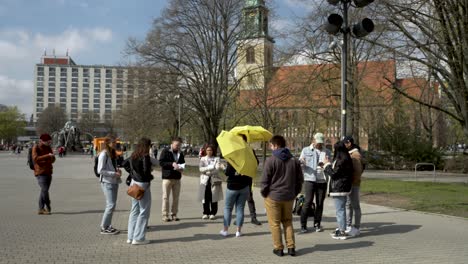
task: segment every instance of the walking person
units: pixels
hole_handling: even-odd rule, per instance
[[[308,233],[307,224],[307,220],[311,210],[315,199],[315,211],[313,212],[314,218],[314,227],[313,231],[320,232],[324,229],[321,224],[324,202],[327,190],[327,182],[325,174],[323,172],[323,166],[325,157],[331,158],[331,154],[329,150],[324,147],[324,135],[321,133],[316,133],[310,146],[305,147],[302,151],[300,157],[301,164],[304,176],[304,181],[305,201],[301,211],[301,233]]]
[[[346,147],[349,151],[350,156],[352,160],[353,165],[352,184],[351,193],[347,196],[346,209],[346,223],[347,225],[346,232],[350,237],[360,236],[361,213],[360,202],[360,190],[361,178],[363,171],[363,161],[360,147],[354,143],[354,140],[352,136],[346,136],[343,141]],[[354,214],[354,225],[352,224],[353,216]]]
[[[56,159],[50,146],[52,141],[51,135],[47,134],[41,134],[39,144],[32,147],[32,158],[34,165],[34,174],[36,178],[41,189],[39,199],[39,206],[38,215],[47,215],[51,214],[51,203],[49,193],[49,189],[52,181],[53,165]]]
[[[179,199],[181,187],[181,181],[182,173],[185,167],[185,161],[184,156],[180,148],[183,141],[179,138],[174,138],[169,149],[164,149],[160,155],[159,162],[162,169],[162,221],[166,222],[173,221],[177,221],[181,220],[177,216]],[[169,211],[169,198],[172,192],[172,205]]]
[[[152,162],[149,153],[151,142],[151,140],[147,138],[141,138],[138,143],[135,150],[129,158],[122,164],[126,171],[130,173],[131,179],[130,187],[135,184],[144,189],[144,196],[139,200],[132,197],[131,200],[132,205],[131,207],[128,224],[127,244],[137,245],[148,244],[149,242],[145,237],[151,210],[151,185],[150,183],[154,178],[152,174]]]
[[[120,231],[112,227],[111,223],[114,210],[115,210],[119,185],[121,182],[121,170],[117,168],[117,156],[115,148],[116,144],[116,138],[112,135],[106,135],[104,142],[105,147],[99,154],[97,171],[100,175],[101,188],[104,194],[106,201],[106,206],[102,217],[101,226],[101,234],[107,234],[114,235],[119,233]]]
[[[286,146],[286,141],[283,136],[275,135],[270,140],[270,147],[273,152],[271,157],[266,160],[261,181],[261,193],[265,200],[265,206],[267,213],[269,226],[273,241],[273,253],[278,256],[284,256],[284,246],[282,241],[281,226],[282,224],[289,256],[295,256],[295,240],[292,220],[293,216],[292,213],[294,198],[300,193],[304,179],[300,163],[297,159],[295,159]]]
[[[206,155],[200,159],[199,165],[199,169],[201,173],[200,180],[199,196],[199,200],[203,203],[203,212],[202,219],[207,220],[205,219],[215,220],[218,209],[218,201],[223,200],[222,179],[218,173],[219,169],[224,169],[224,165],[219,162],[219,158],[214,156],[214,148],[211,144],[206,147]]]
[[[334,145],[334,154],[332,164],[328,157],[325,158],[325,164],[324,171],[329,177],[329,195],[333,197],[335,205],[338,228],[331,234],[333,238],[343,240],[348,238],[348,234],[346,232],[346,209],[345,207],[347,195],[350,193],[351,189],[353,169],[353,164],[347,149],[341,140]]]

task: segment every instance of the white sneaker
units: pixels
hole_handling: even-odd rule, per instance
[[[209,216],[205,214],[202,216],[203,221],[204,220],[205,220],[209,218]]]
[[[137,240],[133,240],[132,243],[132,245],[143,245],[148,244],[151,242],[148,240],[143,240],[139,241]]]
[[[351,237],[355,237],[360,235],[360,230],[354,227],[351,227],[349,231],[347,229],[346,233]]]
[[[209,218],[211,220],[215,220],[216,218],[216,216],[214,215],[210,215]]]
[[[236,237],[241,237],[242,235],[243,234],[239,231],[236,232]]]
[[[346,233],[349,233],[351,231],[352,227],[353,226],[347,226],[345,230]]]
[[[222,237],[227,237],[228,236],[228,232],[223,230],[222,230],[218,233],[220,233],[220,235],[224,236]]]
[[[128,244],[132,244],[132,240],[131,239],[127,239],[126,243]]]

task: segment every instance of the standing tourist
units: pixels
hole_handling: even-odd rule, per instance
[[[223,200],[222,179],[218,172],[219,169],[224,168],[224,165],[219,162],[219,158],[214,156],[214,148],[211,144],[206,147],[206,156],[202,157],[199,164],[199,169],[201,173],[200,179],[199,198],[203,204],[203,214],[202,219],[206,219],[215,220],[218,209],[218,201]]]
[[[347,226],[346,233],[350,236],[354,237],[360,235],[361,214],[360,201],[360,192],[361,176],[363,172],[363,161],[360,147],[354,143],[353,137],[347,135],[343,141],[346,147],[349,151],[352,161],[353,165],[352,184],[351,193],[347,196],[346,209],[346,218]],[[354,225],[352,225],[353,216],[354,214]]]
[[[336,211],[336,215],[338,227],[332,234],[332,238],[343,240],[348,238],[348,236],[345,232],[346,228],[346,210],[345,206],[347,197],[351,190],[353,168],[353,164],[350,156],[343,142],[341,141],[334,144],[334,154],[332,164],[328,158],[325,158],[325,167],[324,172],[330,177],[329,186],[329,194],[334,200]]]
[[[284,256],[283,252],[284,246],[282,241],[281,226],[283,226],[288,254],[295,257],[295,242],[294,231],[292,221],[292,211],[294,199],[301,190],[303,182],[303,175],[299,161],[293,157],[286,145],[284,137],[275,134],[270,141],[270,147],[273,151],[272,156],[267,159],[265,163],[263,175],[261,181],[261,193],[265,200],[265,206],[267,213],[270,230],[273,240],[273,253],[278,256]]]
[[[181,187],[181,181],[182,173],[185,167],[185,160],[182,151],[180,150],[182,142],[181,138],[174,138],[169,149],[164,149],[160,155],[159,162],[162,169],[162,221],[166,222],[173,221],[177,221],[181,220],[177,216],[179,199]],[[172,203],[171,210],[169,210],[169,198],[172,192]]]
[[[314,216],[314,232],[321,232],[323,228],[322,228],[321,224],[324,202],[327,190],[327,181],[324,173],[323,172],[323,166],[325,157],[331,158],[331,154],[329,150],[324,147],[324,135],[321,133],[316,133],[312,142],[311,145],[304,148],[301,153],[300,158],[304,176],[304,181],[305,201],[301,211],[301,233],[305,233],[308,232],[307,225],[307,221],[315,197],[315,212],[312,212]]]
[[[116,138],[112,135],[107,135],[104,141],[105,147],[99,154],[97,171],[100,175],[101,187],[106,200],[106,205],[101,224],[101,234],[107,234],[114,235],[119,233],[120,231],[112,227],[111,223],[114,210],[115,210],[119,185],[121,182],[121,170],[117,168],[117,156],[115,148],[116,142]]]
[[[49,194],[49,189],[52,181],[53,165],[52,165],[55,161],[55,157],[52,150],[50,146],[52,141],[51,135],[47,134],[42,134],[38,145],[33,146],[32,153],[32,157],[34,164],[34,174],[36,178],[41,189],[39,200],[39,207],[38,214],[43,215],[47,215],[51,214],[51,204]]]
[[[152,170],[152,162],[149,153],[151,140],[146,138],[141,138],[130,158],[125,161],[123,165],[125,169],[129,172],[132,180],[131,181],[130,186],[135,184],[142,188],[144,191],[143,197],[139,200],[132,197],[131,199],[132,205],[130,212],[128,224],[128,236],[127,243],[134,245],[148,244],[150,241],[145,239],[146,229],[147,228],[151,209],[151,194],[150,183],[153,179]]]

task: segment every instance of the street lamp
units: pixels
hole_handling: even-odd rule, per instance
[[[178,99],[178,132],[177,134],[179,138],[181,134],[181,95],[179,94],[174,96],[174,99]]]
[[[343,35],[343,39],[341,47],[341,74],[342,78],[341,83],[341,138],[345,137],[347,128],[346,123],[347,93],[347,89],[348,81],[347,83],[348,45],[348,36],[351,32],[355,37],[360,38],[364,37],[373,31],[374,27],[374,24],[370,18],[364,18],[360,23],[353,25],[352,31],[348,24],[348,10],[351,5],[351,2],[354,2],[355,7],[360,8],[366,6],[375,0],[327,0],[329,4],[334,5],[342,4],[343,16],[336,14],[332,14],[327,18],[327,22],[324,26],[324,28],[329,34],[334,35],[338,34],[340,31]],[[335,47],[337,43],[335,42],[330,45],[330,47]]]

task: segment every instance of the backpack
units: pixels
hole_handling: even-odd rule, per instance
[[[302,194],[301,194],[296,197],[295,202],[293,209],[293,214],[300,216],[305,202],[305,196]],[[315,204],[313,203],[311,204],[311,208],[309,211],[309,217],[314,217],[315,209]]]
[[[100,174],[98,172],[98,165],[99,155],[97,155],[94,159],[94,172],[95,176],[99,178],[100,176]]]
[[[32,151],[35,146],[35,145],[31,147],[30,147],[28,151],[27,164],[28,164],[30,169],[33,170],[34,170],[34,162],[32,156]]]

